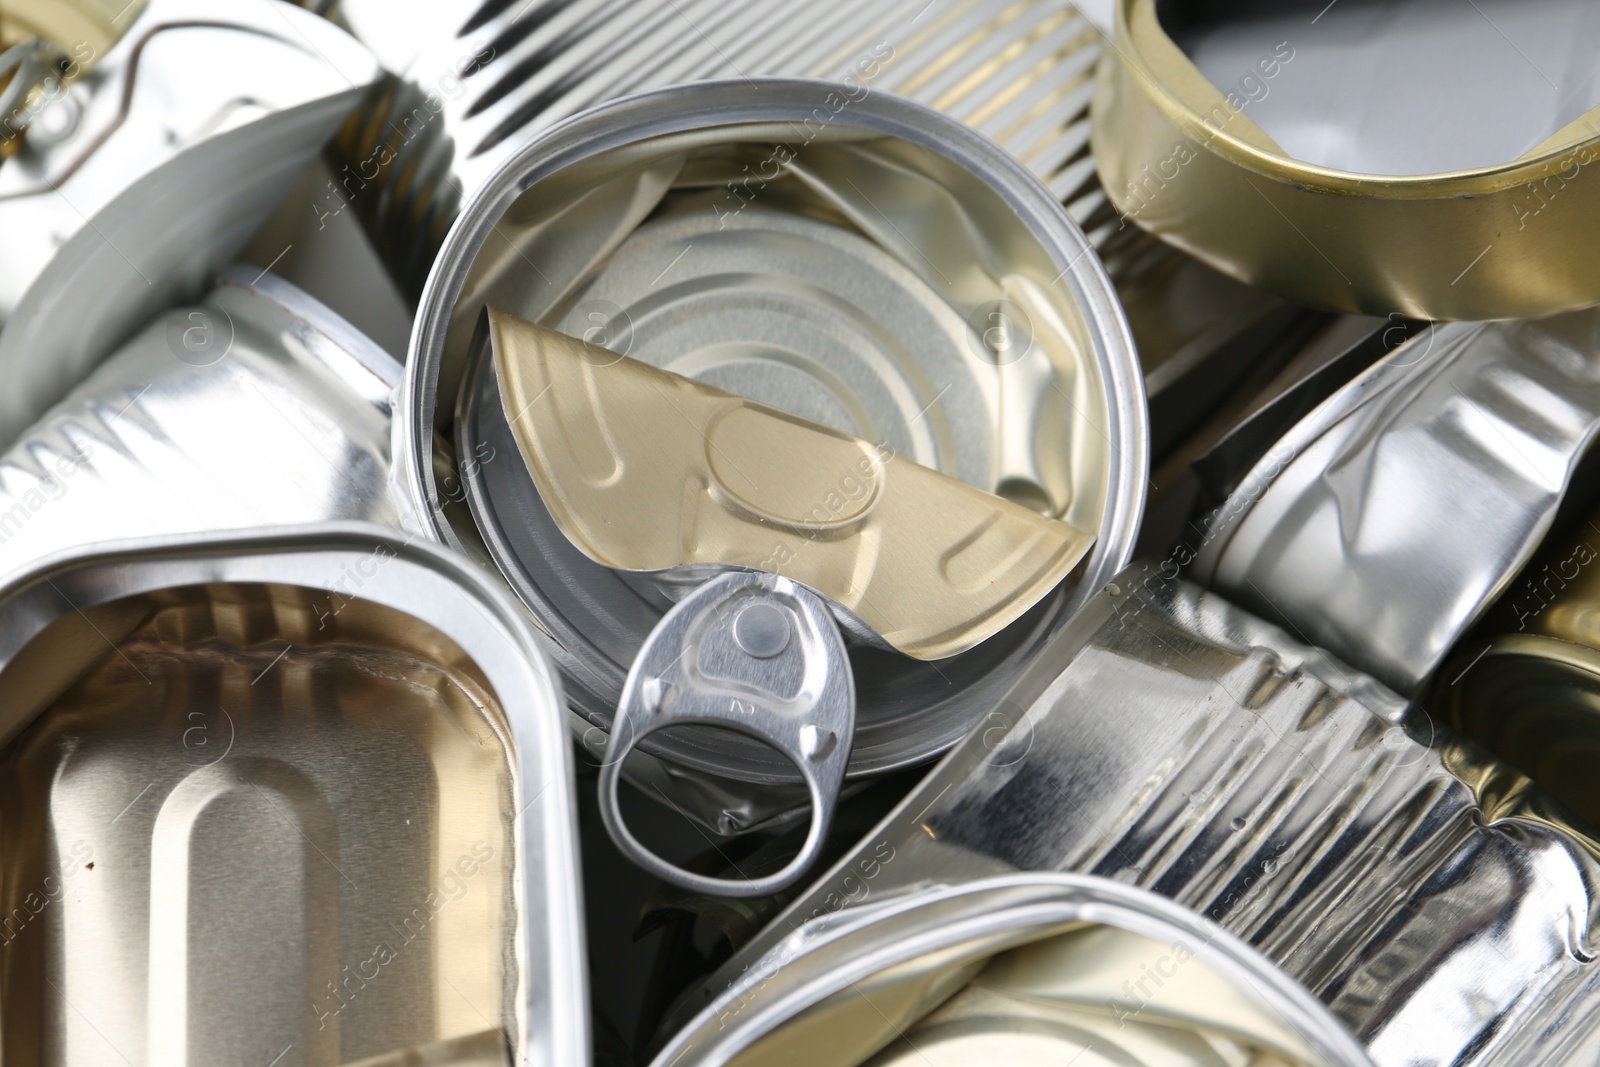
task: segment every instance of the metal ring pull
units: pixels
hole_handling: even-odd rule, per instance
[[[647,638],[627,677],[599,777],[600,812],[611,838],[630,859],[663,880],[686,889],[723,896],[761,896],[781,890],[800,879],[820,852],[843,780],[851,748],[855,717],[855,685],[842,638],[824,600],[794,581],[769,573],[735,572],[712,579],[669,611]],[[813,809],[809,833],[798,855],[781,871],[761,878],[737,880],[698,875],[665,861],[644,847],[624,825],[618,795],[621,761],[645,736],[666,727],[697,724],[726,727],[768,744],[792,761],[806,783]]]

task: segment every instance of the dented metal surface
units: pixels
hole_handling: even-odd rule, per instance
[[[1005,293],[1026,291],[1041,367],[1055,374],[1050,434],[1065,478],[1042,486],[1043,505],[1097,538],[1092,550],[1062,585],[1030,613],[973,651],[931,667],[863,648],[853,655],[860,708],[849,773],[874,774],[928,759],[964,733],[980,693],[996,694],[1050,631],[1128,551],[1144,492],[1145,437],[1134,356],[1107,281],[1062,211],[1025,171],[959,125],[903,101],[873,94],[846,101],[827,83],[766,83],[765,97],[731,81],[679,87],[598,108],[524,150],[470,208],[442,256],[414,343],[395,426],[396,485],[409,520],[436,536],[492,555],[556,641],[570,699],[585,725],[604,731],[636,651],[671,600],[587,559],[556,529],[524,467],[495,458],[517,454],[492,369],[471,336],[486,302],[535,320],[585,322],[584,284],[670,190],[675,177],[693,197],[695,176],[737,151],[765,150],[789,137],[803,154],[883,169],[891,160],[927,203],[958,204],[983,230],[927,241],[926,260],[915,245],[895,244],[893,217],[841,200],[819,214],[843,240],[884,239],[902,269],[932,285],[960,330],[942,344],[964,374],[1004,375],[971,316]],[[670,329],[682,316],[649,319],[655,301],[674,299],[669,254],[660,263],[663,293],[628,312],[640,335],[630,354],[716,379],[718,363],[745,377],[729,383],[754,398],[807,377],[846,405],[821,412],[821,421],[870,440],[884,433],[891,449],[997,489],[995,459],[968,474],[959,449],[928,428],[965,422],[949,404],[997,403],[999,390],[953,399],[960,383],[905,335],[905,320],[871,289],[854,293],[856,304],[829,318],[819,300],[783,349],[748,334],[761,317],[740,312],[737,271],[706,287],[711,297],[724,296],[725,343],[702,348],[694,336],[676,348]],[[894,358],[851,362],[847,347],[828,373],[793,354],[814,345],[826,355],[828,331],[839,321]],[[762,190],[742,217],[779,209],[810,192],[798,177]],[[437,442],[449,435],[470,509],[450,492]],[[731,756],[721,762],[692,758],[689,765],[741,779],[766,770]],[[832,97],[841,111],[817,133],[794,132],[821,100]],[[772,814],[734,808],[707,814],[711,825],[743,827]],[[527,274],[525,255],[539,259],[544,278]],[[723,235],[730,253],[740,249],[737,230]],[[1013,432],[990,420],[981,433]],[[657,321],[662,344],[646,344]],[[788,286],[810,300],[807,285]],[[714,219],[711,203],[694,201]]]
[[[401,372],[394,360],[311,297],[271,275],[244,266],[227,271],[202,303],[170,310],[129,341],[0,457],[0,582],[67,548],[142,536],[354,519],[394,524],[398,519],[388,491],[389,396]]]
[[[89,40],[56,43],[68,59],[59,77],[25,107],[29,121],[16,137],[17,149],[0,164],[0,226],[7,250],[0,263],[0,427],[0,446],[7,446],[151,316],[178,303],[195,300],[273,209],[380,70],[365,48],[321,19],[276,0],[220,7],[197,0],[153,0],[140,11],[129,4],[120,39],[101,56]]]
[[[838,79],[854,94],[864,89],[901,95],[939,110],[989,139],[1033,173],[1085,231],[1103,259],[1127,309],[1153,399],[1181,382],[1153,413],[1158,450],[1304,311],[1176,252],[1117,214],[1107,200],[1088,152],[1092,73],[1107,48],[1102,31],[1066,0],[1029,0],[997,6],[965,0],[898,0],[865,8],[838,0],[542,0],[509,6],[489,0],[447,0],[412,6],[398,19],[390,0],[338,0],[324,7],[376,52],[395,78],[374,91],[341,133],[334,151],[340,170],[322,198],[320,213],[357,213],[404,291],[419,295],[443,238],[462,207],[519,146],[589,106],[675,82],[746,76],[754,93],[763,75]],[[691,241],[692,218],[659,237]],[[678,268],[699,269],[692,256]]]
[[[404,288],[418,294],[446,230],[463,205],[520,146],[582,110],[612,99],[677,83],[719,78],[777,76],[827,78],[915,99],[964,122],[1020,159],[1084,222],[1104,201],[1085,151],[1088,137],[1087,109],[1094,66],[1103,49],[1100,32],[1064,0],[1030,0],[999,10],[966,0],[897,0],[868,9],[835,0],[661,3],[657,0],[540,0],[519,6],[465,1],[429,5],[413,19],[399,23],[384,0],[340,0],[329,14],[371,45],[397,81],[369,98],[362,117],[345,128],[338,149],[360,181],[329,200],[330,210],[350,206],[365,216]]]
[[[1444,325],[1424,330],[1336,392],[1291,429],[1242,481],[1211,524],[1198,551],[1183,549],[1174,562],[1193,565],[1195,578],[1405,694],[1413,694],[1539,547],[1600,428],[1600,313],[1589,310],[1532,322]]]
[[[1524,773],[1576,812],[1590,828],[1600,826],[1600,802],[1592,762],[1600,736],[1600,577],[1594,564],[1600,559],[1600,535],[1592,512],[1553,531],[1473,634],[1461,641],[1431,687],[1429,704],[1442,718]]]
[[[1071,874],[1014,874],[925,889],[795,925],[656,1052],[654,1065],[769,1067],[813,1062],[852,1065],[1009,1063],[1220,1067],[1225,1063],[1287,1063],[1364,1067],[1372,1062],[1326,1008],[1251,948],[1194,913],[1151,892],[1099,877]]]
[[[1594,841],[1533,784],[1379,684],[1218,597],[1142,562],[1118,577],[1066,627],[1012,692],[876,830],[726,965],[668,1024],[678,1025],[803,920],[914,888],[1025,871],[1079,871],[1149,888],[1219,923],[1311,990],[1360,1039],[1378,1065],[1505,1064],[1592,1057],[1600,1042],[1591,1007],[1600,991],[1593,947],[1600,868]]]

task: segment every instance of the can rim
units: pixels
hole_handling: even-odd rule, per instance
[[[1115,8],[1114,34],[1130,47],[1117,51],[1144,87],[1148,97],[1181,129],[1227,151],[1219,153],[1267,178],[1294,184],[1313,191],[1386,199],[1428,199],[1469,196],[1521,186],[1542,168],[1584,146],[1600,144],[1600,131],[1586,138],[1568,138],[1537,154],[1527,154],[1496,165],[1420,174],[1384,175],[1329,167],[1270,152],[1220,128],[1206,124],[1198,112],[1157,73],[1145,49],[1151,40],[1128,19],[1135,5],[1154,5],[1155,0],[1119,0]],[[1590,117],[1600,125],[1600,106],[1571,123],[1565,130]]]
[[[1399,382],[1405,380],[1437,344],[1442,352],[1471,343],[1490,324],[1484,323],[1449,322],[1429,324],[1426,333],[1415,336],[1387,356],[1362,371],[1296,422],[1247,472],[1219,509],[1216,523],[1206,532],[1207,542],[1196,555],[1189,574],[1194,580],[1209,587],[1218,579],[1233,538],[1241,529],[1243,522],[1270,489],[1282,467],[1305,454],[1326,432]],[[1423,355],[1409,362],[1391,362],[1416,345],[1425,345]],[[1282,454],[1286,448],[1290,453],[1286,459]]]
[[[366,561],[379,545],[392,554],[360,587],[358,597],[429,622],[475,660],[503,707],[519,810],[513,821],[516,860],[510,889],[519,921],[515,933],[516,1015],[504,1022],[524,1056],[544,1051],[552,1063],[587,1063],[589,1044],[585,952],[582,913],[572,755],[561,717],[561,684],[520,606],[458,553],[378,523],[346,522],[119,540],[53,553],[0,584],[0,671],[53,621],[85,608],[178,585],[216,583],[281,583],[344,593],[351,559]],[[416,580],[429,571],[462,595],[458,604],[441,601],[437,584]]]
[[[474,260],[515,200],[535,182],[596,154],[648,137],[697,128],[809,117],[815,100],[839,89],[838,83],[817,79],[762,77],[678,84],[611,100],[571,117],[541,134],[505,161],[463,207],[447,235],[427,279],[413,327],[393,432],[394,482],[407,520],[430,536],[462,548],[440,508],[430,462],[433,433],[442,409],[438,392],[446,329]],[[848,125],[909,140],[936,152],[984,181],[1036,236],[1082,318],[1086,360],[1097,369],[1106,399],[1105,426],[1086,419],[1110,443],[1105,494],[1096,542],[1062,610],[1070,615],[1130,560],[1147,490],[1149,437],[1143,384],[1132,335],[1108,275],[1089,241],[1052,194],[1024,166],[966,125],[913,101],[875,91],[851,102]],[[558,648],[557,662],[580,678],[588,672]]]
[[[1289,977],[1256,950],[1209,919],[1165,897],[1101,876],[1063,872],[1042,872],[999,876],[956,885],[937,885],[880,903],[850,908],[806,922],[774,946],[658,1048],[651,1067],[665,1067],[696,1050],[697,1036],[708,1039],[691,1061],[697,1067],[721,1065],[804,1010],[891,967],[986,936],[1029,928],[1043,930],[1076,920],[1107,925],[1155,939],[1194,938],[1193,956],[1252,992],[1333,1066],[1372,1067],[1366,1049],[1313,993]],[[778,982],[774,995],[764,1002],[755,999],[759,990]]]

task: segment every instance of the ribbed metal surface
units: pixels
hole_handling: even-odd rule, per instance
[[[388,393],[399,371],[393,360],[294,287],[251,270],[223,282],[203,303],[164,315],[113,356],[0,458],[0,580],[69,547],[143,536],[347,519],[397,522],[388,491]]]
[[[1523,775],[1491,760],[1374,681],[1190,583],[1163,579],[1142,563],[1125,572],[1081,612],[1013,693],[864,843],[720,971],[707,997],[803,917],[929,882],[955,883],[1016,870],[1090,872],[1154,890],[1205,915],[1254,946],[1329,1005],[1384,1067],[1430,1064],[1521,1064],[1592,1054],[1600,973],[1594,965],[1595,889],[1600,879],[1594,848]],[[864,891],[860,872],[881,871]]]
[[[1196,561],[1195,577],[1405,693],[1414,693],[1537,549],[1600,426],[1600,313],[1585,311],[1533,322],[1453,324],[1427,330],[1359,376],[1306,417],[1258,464],[1225,506]]]
[[[1088,108],[1093,70],[1104,45],[1099,31],[1064,0],[1022,0],[1002,7],[973,0],[896,0],[869,8],[840,0],[554,0],[518,5],[492,0],[472,11],[463,3],[455,38],[424,49],[347,124],[334,151],[347,199],[360,212],[403,287],[418,295],[436,250],[467,192],[477,187],[513,150],[555,123],[602,100],[682,81],[779,75],[849,77],[936,107],[985,134],[1031,168],[1108,255],[1149,242],[1109,212],[1088,154]],[[335,14],[361,33],[363,21],[390,17],[363,0],[346,0]]]

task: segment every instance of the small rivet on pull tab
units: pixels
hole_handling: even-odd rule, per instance
[[[832,753],[837,743],[838,737],[833,731],[820,728],[814,725],[805,725],[800,732],[800,745],[802,753],[808,758],[814,761],[824,760]]]
[[[656,714],[662,711],[666,696],[671,687],[664,679],[657,677],[652,677],[644,680],[640,688],[640,695],[643,708],[650,714]]]
[[[757,601],[746,605],[735,618],[733,629],[735,641],[743,651],[754,658],[769,659],[779,655],[789,644],[792,634],[792,625],[787,611],[772,604]]]

